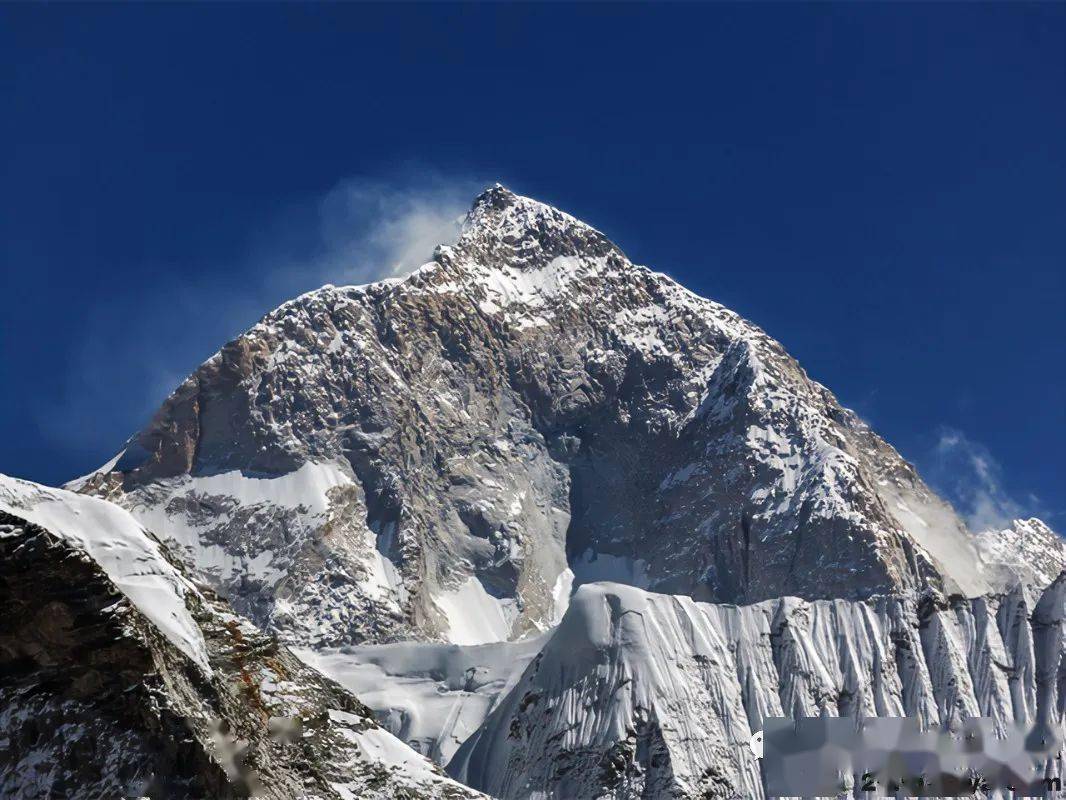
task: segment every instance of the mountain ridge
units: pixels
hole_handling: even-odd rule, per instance
[[[236,614],[209,589],[193,586],[145,531],[126,512],[108,502],[0,475],[0,628],[0,794],[7,798],[188,797],[336,800],[366,799],[463,800],[481,795],[453,781],[384,730],[360,700],[297,659],[286,647]]]
[[[806,374],[775,340],[718,304],[698,297],[660,273],[632,264],[607,237],[567,214],[496,185],[478,196],[455,244],[439,246],[432,260],[407,277],[349,288],[325,287],[285,303],[217,353],[179,387],[110,469],[82,485],[150,519],[161,537],[178,543],[193,571],[211,569],[220,558],[233,562],[230,575],[207,576],[259,623],[308,643],[341,644],[417,635],[446,639],[458,624],[448,614],[459,596],[473,600],[495,620],[479,637],[512,638],[548,628],[563,612],[559,592],[586,573],[640,576],[648,587],[708,599],[749,601],[781,595],[856,596],[928,584],[973,595],[988,590],[972,538],[952,511],[896,452]],[[312,505],[327,519],[301,520],[298,505],[272,500],[273,487],[310,468],[332,474]],[[317,621],[313,631],[298,620],[324,601],[359,609],[361,620]],[[216,494],[196,487],[223,474],[246,488]],[[260,575],[257,559],[269,559],[269,580],[244,591],[229,584]],[[204,529],[205,507],[227,509],[230,525]],[[334,573],[311,597],[301,585],[324,565]],[[268,510],[276,535],[249,530],[249,518]],[[369,575],[376,588],[372,598],[357,588]]]

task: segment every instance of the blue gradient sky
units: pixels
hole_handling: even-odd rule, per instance
[[[0,471],[48,482],[60,482],[104,462],[186,373],[272,306],[300,291],[385,271],[367,260],[393,257],[397,226],[384,243],[375,232],[397,214],[413,226],[459,208],[479,184],[495,180],[568,210],[605,231],[635,260],[660,269],[755,320],[965,507],[995,496],[1002,513],[1044,513],[1061,529],[1066,500],[1062,462],[1066,447],[1066,5],[1060,4],[943,4],[578,6],[2,6],[0,18]]]

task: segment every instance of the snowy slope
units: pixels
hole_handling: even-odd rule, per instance
[[[1035,589],[1041,589],[1051,583],[1066,566],[1066,541],[1039,519],[1032,518],[1025,520],[1014,520],[1009,528],[983,532],[976,537],[979,550],[991,573],[1001,585],[1012,586],[1019,581]]]
[[[653,594],[618,584],[589,584],[579,588],[561,625],[479,731],[461,747],[447,769],[460,780],[499,798],[763,797],[759,768],[746,743],[767,716],[917,716],[926,726],[978,715],[991,717],[1000,729],[1014,720],[1044,719],[1061,733],[1066,731],[1057,683],[1066,672],[1063,639],[1066,572],[1031,606],[1022,593],[948,602],[876,597],[865,602],[783,599],[743,607],[696,603],[688,598]]]
[[[40,485],[0,474],[0,509],[38,525],[65,539],[99,563],[108,576],[148,619],[188,657],[206,671],[210,671],[202,634],[186,606],[185,597],[197,591],[166,559],[159,547],[129,513],[106,501]]]
[[[183,475],[161,480],[124,496],[116,496],[142,525],[156,533],[187,568],[229,597],[237,610],[257,620],[265,628],[282,631],[297,626],[305,627],[305,640],[315,644],[350,640],[349,631],[373,615],[387,631],[391,620],[400,616],[405,590],[391,562],[377,550],[375,535],[365,526],[364,498],[350,466],[342,461],[308,461],[292,472],[276,476],[248,474],[235,470],[207,475]],[[295,619],[308,605],[316,609],[314,618]],[[330,558],[330,550],[345,554],[343,562]]]
[[[414,642],[335,648],[294,650],[299,657],[352,692],[374,711],[381,725],[406,744],[442,765],[446,765],[460,744],[480,727],[502,693],[506,692],[543,645],[546,634],[518,641],[472,646]]]

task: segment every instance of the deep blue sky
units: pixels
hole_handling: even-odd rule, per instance
[[[499,179],[516,190],[555,203],[607,232],[633,259],[665,271],[759,323],[911,459],[955,492],[1000,493],[1001,503],[1057,515],[1066,509],[1062,462],[1066,451],[1066,4],[936,4],[883,5],[455,6],[0,6],[0,471],[54,483],[86,471],[112,454],[184,374],[276,303],[322,282],[321,273],[278,268],[321,251],[321,204],[339,184],[417,186],[424,171],[456,186]],[[967,484],[974,457],[1002,465],[1001,483]]]

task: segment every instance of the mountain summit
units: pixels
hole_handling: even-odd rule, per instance
[[[905,461],[759,328],[626,257],[605,235],[560,211],[495,185],[476,199],[457,240],[407,277],[356,287],[324,287],[282,305],[199,367],[110,463],[62,491],[0,476],[0,604],[18,612],[0,616],[0,714],[16,734],[0,740],[0,794],[20,797],[124,794],[292,797],[533,798],[763,798],[762,773],[747,744],[768,716],[910,716],[931,727],[986,716],[999,734],[1015,724],[1062,732],[1066,659],[1066,545],[1037,519],[973,536]],[[1062,747],[1042,765],[1048,777],[1061,776]]]
[[[78,485],[121,504],[165,542],[187,567],[259,624],[298,644],[337,645],[414,636],[463,643],[506,640],[549,628],[563,616],[573,587],[593,580],[612,580],[707,601],[750,602],[783,596],[854,599],[919,589],[974,595],[990,589],[974,539],[949,507],[926,487],[913,468],[759,328],[658,273],[632,263],[606,236],[568,214],[495,185],[476,198],[457,241],[407,277],[356,287],[328,286],[287,302],[214,355],[181,384],[114,462]]]

